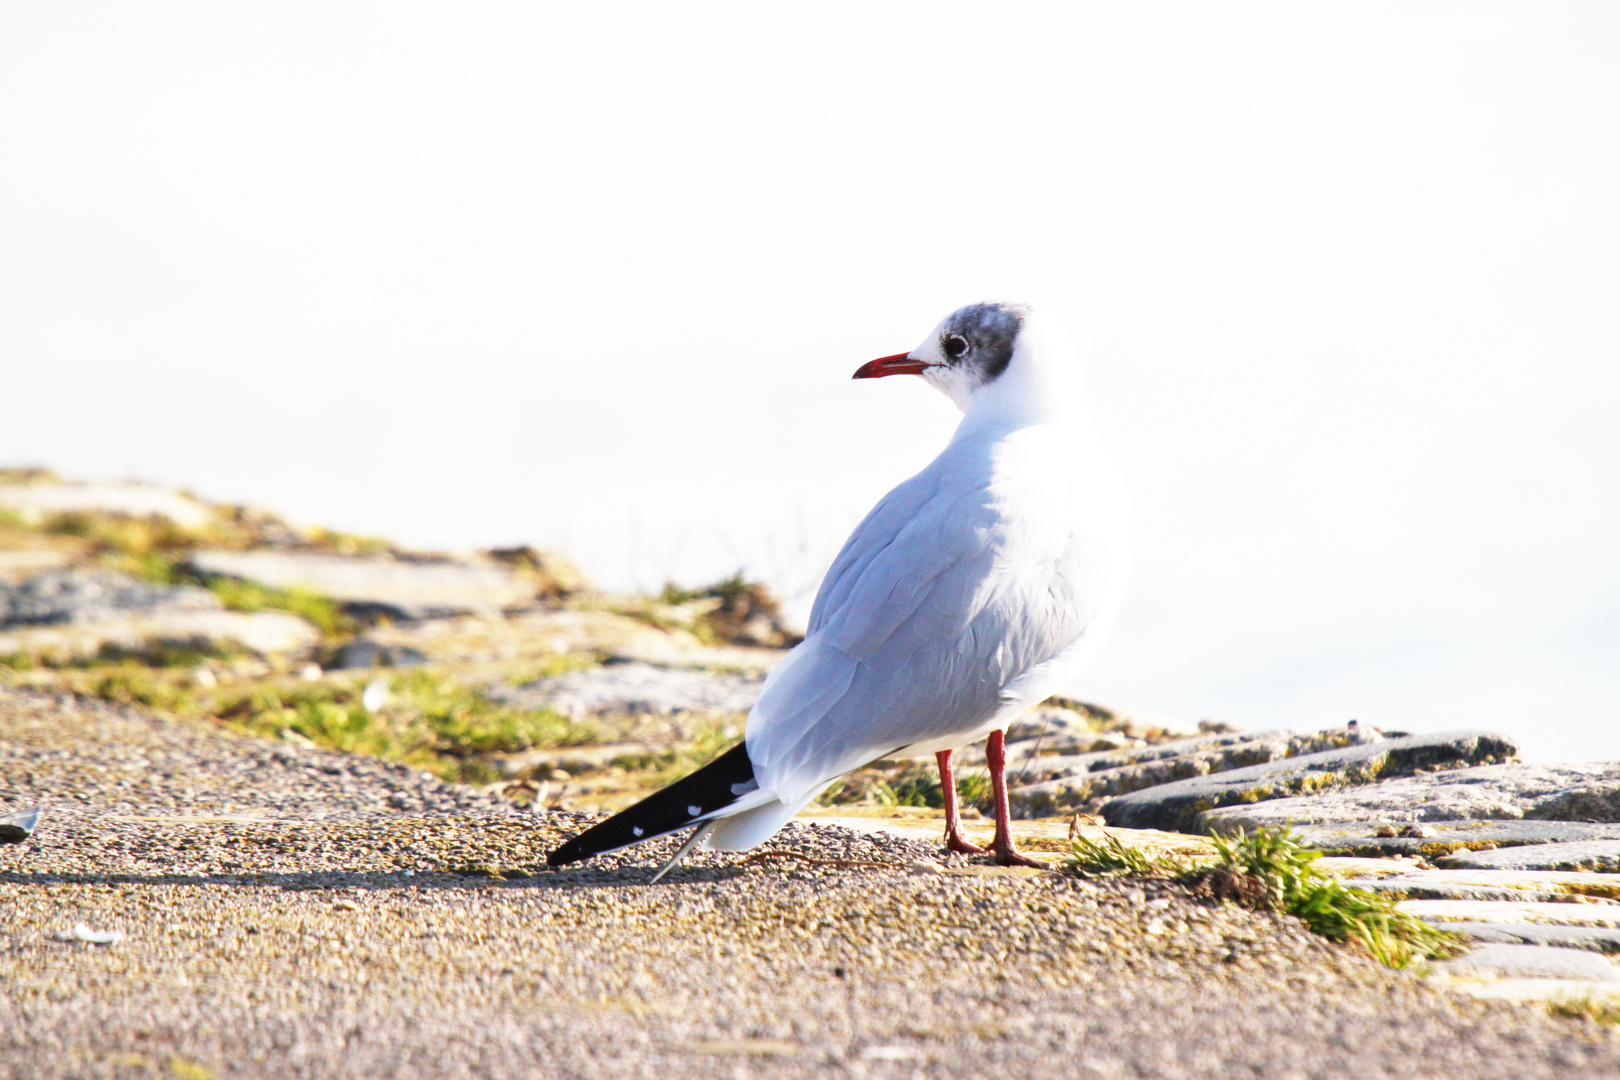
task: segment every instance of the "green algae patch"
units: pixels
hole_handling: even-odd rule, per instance
[[[1620,879],[1613,884],[1603,883],[1565,883],[1561,885],[1562,890],[1570,894],[1575,895],[1614,900],[1620,900]]]

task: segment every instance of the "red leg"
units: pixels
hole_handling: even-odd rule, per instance
[[[1005,775],[1006,756],[1005,751],[1005,730],[996,730],[989,735],[986,751],[994,798],[996,830],[992,848],[998,865],[1017,865],[1051,869],[1048,864],[1019,853],[1014,846],[1010,825],[1010,810]]]
[[[963,836],[958,807],[956,786],[952,761],[953,750],[946,750],[935,753],[941,779],[946,819],[945,845],[949,851],[970,854],[984,854],[987,850],[971,843]]]

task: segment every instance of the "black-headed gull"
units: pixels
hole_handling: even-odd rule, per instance
[[[950,850],[981,852],[961,836],[951,751],[986,735],[997,827],[991,849],[1001,864],[1043,865],[1018,853],[1012,840],[1005,776],[1004,730],[1010,721],[1072,680],[1099,647],[1121,599],[1130,561],[1131,517],[1122,482],[1086,416],[1074,349],[1050,317],[1025,304],[981,303],[955,310],[914,350],[870,361],[855,372],[855,379],[914,373],[945,393],[965,414],[947,446],[931,464],[886,495],[852,533],[821,584],[805,638],[772,672],[747,720],[745,740],[709,764],[564,844],[547,857],[551,865],[565,864],[695,825],[694,833],[659,877],[704,839],[713,850],[745,851],[766,840],[840,775],[879,758],[935,754],[941,771]]]

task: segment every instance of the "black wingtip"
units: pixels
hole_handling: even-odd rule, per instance
[[[547,855],[548,866],[560,866],[661,836],[688,826],[705,815],[730,805],[755,786],[752,764],[747,755],[745,743],[739,743],[700,769],[568,841]]]

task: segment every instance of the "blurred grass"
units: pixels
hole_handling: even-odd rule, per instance
[[[1620,1003],[1613,1001],[1596,1001],[1589,997],[1563,1001],[1555,1001],[1548,1004],[1548,1010],[1551,1015],[1567,1019],[1579,1019],[1596,1025],[1616,1027],[1620,1027]]]
[[[816,804],[825,806],[858,805],[908,806],[939,809],[944,806],[943,791],[935,763],[920,761],[880,762],[852,772],[836,781],[816,799]],[[987,812],[993,807],[990,777],[982,771],[966,775],[958,774],[956,781],[959,806],[971,806]]]
[[[490,757],[532,749],[588,744],[600,741],[596,729],[550,710],[515,709],[495,702],[443,672],[424,667],[328,677],[312,682],[286,676],[209,686],[199,684],[194,671],[126,661],[60,669],[51,672],[50,688],[194,719],[209,718],[241,734],[308,741],[321,748],[400,761],[458,783],[488,783],[501,777]],[[369,710],[363,701],[368,682],[386,679],[387,702]]]
[[[228,610],[250,613],[268,610],[279,610],[301,617],[316,627],[328,644],[351,637],[360,631],[359,623],[344,612],[336,601],[318,592],[300,588],[276,588],[249,581],[223,577],[208,577],[202,584],[216,595]]]

